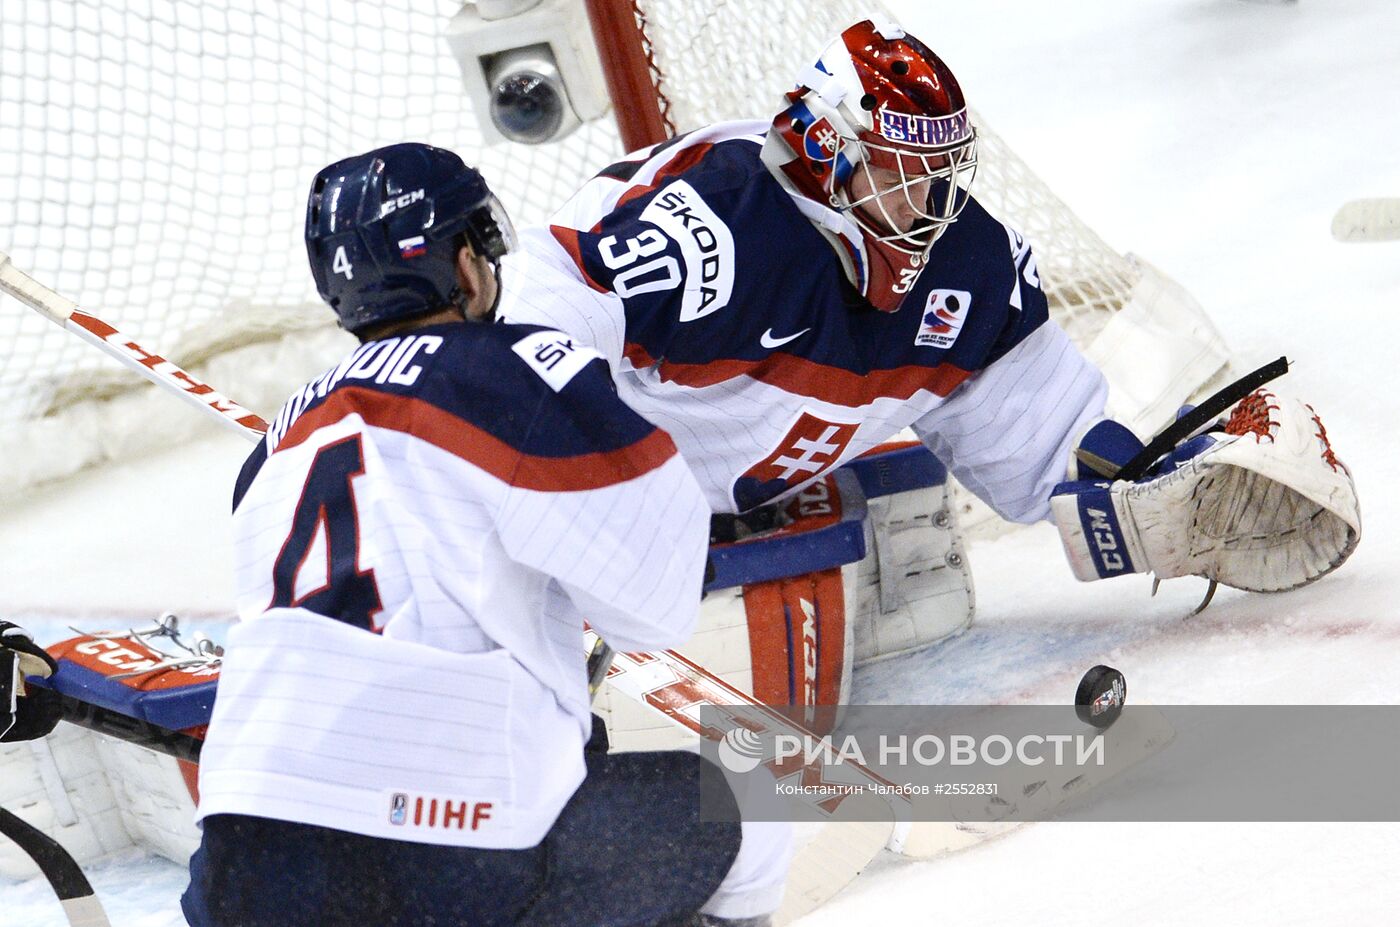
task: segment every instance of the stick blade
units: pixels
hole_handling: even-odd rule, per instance
[[[792,859],[782,905],[773,917],[774,927],[784,927],[821,906],[856,879],[890,842],[896,827],[891,807],[873,795],[861,795],[843,801],[833,818],[821,824],[797,850]],[[800,829],[812,825],[796,825]]]
[[[1366,242],[1400,240],[1400,198],[1373,198],[1355,200],[1345,203],[1334,216],[1331,229],[1333,237],[1338,241],[1351,242]]]
[[[62,904],[69,923],[75,927],[109,927],[109,921],[88,880],[70,854],[55,840],[4,808],[0,808],[0,833],[12,840],[35,861]]]

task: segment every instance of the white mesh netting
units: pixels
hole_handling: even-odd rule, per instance
[[[266,415],[290,389],[326,361],[311,348],[253,351],[293,331],[310,330],[333,358],[332,316],[316,300],[301,242],[305,187],[318,168],[345,155],[410,138],[450,147],[481,168],[521,225],[538,222],[588,176],[622,152],[611,117],[587,124],[560,144],[535,147],[484,145],[443,31],[461,3],[450,0],[294,0],[290,2],[142,0],[113,4],[91,0],[0,0],[0,243],[21,268],[105,319],[136,340],[203,375],[229,395]],[[845,25],[868,14],[870,3],[725,0],[639,0],[671,121],[679,131],[713,120],[768,114],[796,71]],[[192,423],[158,436],[157,419],[187,415],[171,407],[143,412],[113,391],[149,391],[97,352],[15,302],[0,299],[0,422],[9,444],[23,446],[34,471],[11,473],[10,489],[182,436]],[[975,187],[978,197],[1029,234],[1059,317],[1081,344],[1087,342],[1131,290],[1136,270],[1075,219],[981,122],[983,160]],[[76,400],[102,398],[96,410],[74,411]]]

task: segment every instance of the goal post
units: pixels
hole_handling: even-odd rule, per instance
[[[652,70],[654,62],[650,55],[642,18],[633,0],[585,0],[593,36],[613,107],[622,145],[625,150],[636,150],[661,141],[675,132],[675,126],[668,124]]]

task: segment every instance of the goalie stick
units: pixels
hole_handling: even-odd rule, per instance
[[[1114,480],[1134,481],[1143,477],[1158,460],[1179,444],[1214,422],[1224,412],[1258,388],[1287,372],[1289,363],[1285,357],[1280,357],[1226,385],[1160,432],[1123,466],[1111,475]],[[1092,458],[1087,461],[1107,473],[1114,468],[1100,458]]]
[[[198,763],[203,741],[189,734],[174,730],[63,694],[59,694],[63,721],[181,760]]]
[[[160,387],[183,397],[189,404],[255,443],[267,433],[268,425],[261,417],[233,402],[171,362],[131,341],[110,325],[14,267],[8,255],[0,251],[0,288]],[[903,801],[888,801],[889,819],[874,822],[831,820],[794,860],[788,897],[779,919],[783,923],[816,907],[853,880],[885,845],[898,850],[908,832],[907,817],[901,822]],[[650,690],[642,684],[646,674],[632,673],[624,693],[663,714],[670,721],[690,731],[696,728],[689,712],[702,703],[741,706],[764,710],[760,703],[674,651],[630,655],[665,675]],[[103,731],[185,759],[166,747],[179,746],[178,735],[141,722],[124,726],[104,710],[73,700],[65,705],[65,716],[71,711],[76,722],[86,726],[107,725]],[[591,683],[608,670],[612,651],[589,631],[587,650]],[[685,693],[681,701],[668,705],[654,691],[663,688]],[[775,721],[797,730],[775,714]],[[872,780],[886,781],[866,770]]]
[[[854,775],[863,789],[861,799],[829,805],[830,799],[818,789],[799,791],[800,801],[824,821],[793,858],[783,903],[773,920],[780,927],[814,910],[856,878],[883,848],[901,851],[911,831],[911,809],[890,782],[858,762],[841,762],[846,786]],[[701,707],[735,707],[746,728],[760,722],[771,733],[813,742],[818,737],[714,675],[672,649],[656,653],[617,654],[607,674],[608,681],[623,694],[651,708],[683,728],[713,743],[723,741],[725,732],[709,727],[701,719]],[[817,757],[798,770],[784,774],[799,776],[804,786],[826,783],[826,761]],[[596,633],[588,631],[588,640],[598,642]],[[928,830],[942,830],[941,825],[932,825]]]
[[[1339,208],[1332,221],[1331,231],[1334,239],[1345,242],[1370,242],[1400,239],[1400,197],[1361,199],[1349,201]]]
[[[0,808],[0,833],[14,842],[34,860],[60,901],[69,924],[73,927],[110,927],[110,922],[85,875],[69,853],[56,841],[4,808]]]

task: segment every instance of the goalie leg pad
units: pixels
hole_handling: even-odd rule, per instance
[[[973,617],[974,596],[968,561],[949,502],[945,470],[919,442],[883,447],[809,487],[771,512],[726,518],[726,539],[711,546],[717,576],[708,583],[695,636],[679,650],[730,684],[770,704],[810,706],[812,724],[831,723],[836,713],[816,710],[848,701],[852,666],[927,648],[968,627]],[[604,685],[593,706],[606,719],[614,750],[672,749],[684,746],[694,738]]]
[[[866,528],[868,553],[862,561],[846,569],[854,589],[854,664],[858,666],[931,647],[966,629],[974,621],[975,595],[970,566],[945,484],[902,492],[870,501]]]
[[[866,494],[868,514],[865,523],[866,554],[858,563],[845,567],[847,585],[851,590],[855,666],[931,647],[970,626],[974,616],[975,596],[969,562],[950,497],[946,469],[919,441],[885,444],[847,466],[857,475]]]
[[[845,704],[849,688],[851,636],[847,623],[842,570],[835,568],[745,587],[744,600],[749,636],[754,696],[764,703],[810,707]],[[810,725],[815,721],[815,712],[803,720]]]
[[[696,633],[679,651],[727,683],[770,704],[819,707],[841,704],[848,694],[852,647],[847,617],[851,607],[842,568],[866,555],[862,523],[867,509],[859,483],[852,474],[839,471],[809,486],[773,510],[722,519],[724,539],[712,541],[711,558],[716,573],[707,583]],[[694,737],[605,684],[594,703],[594,710],[606,720],[614,751],[673,749],[693,744]]]
[[[0,783],[42,782],[42,789],[14,792],[0,786],[0,799],[14,800],[28,821],[62,842],[82,864],[135,844],[183,865],[200,841],[194,822],[196,769],[193,765],[71,724],[63,725],[43,741],[0,749]],[[151,643],[174,635],[174,622],[167,622],[148,632],[125,634],[83,634],[51,646],[60,668],[47,679],[31,679],[35,693],[41,686],[139,721],[199,734],[208,718],[218,674],[217,661],[181,650],[176,660]],[[0,874],[14,866],[0,845]]]

